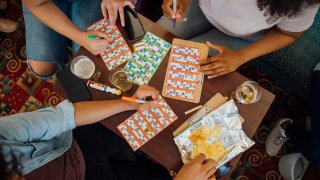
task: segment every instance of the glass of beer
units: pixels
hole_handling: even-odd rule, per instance
[[[231,98],[235,99],[238,103],[247,104],[251,104],[256,102],[260,100],[261,99],[262,91],[262,90],[259,84],[253,81],[246,81],[237,87],[236,91],[233,91],[231,95]]]
[[[70,68],[73,74],[82,79],[89,79],[95,81],[97,81],[100,77],[100,72],[96,67],[94,63],[91,59],[86,56],[81,55],[74,58],[71,63]]]
[[[132,82],[129,78],[128,73],[121,68],[116,68],[112,70],[109,75],[109,79],[110,83],[117,87],[119,89],[123,91],[128,91],[132,86]]]

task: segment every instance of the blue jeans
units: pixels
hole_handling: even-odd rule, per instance
[[[255,36],[250,38],[246,38],[236,37],[230,36],[222,32],[213,26],[207,19],[199,6],[198,0],[191,0],[190,7],[184,15],[188,20],[185,22],[177,22],[175,29],[172,24],[172,21],[163,16],[157,21],[157,24],[165,28],[180,38],[184,39],[188,39],[192,41],[200,42],[204,43],[207,41],[215,43],[226,47],[235,50],[239,50],[262,38],[264,36]],[[209,54],[211,56],[216,55],[217,51],[210,49]]]
[[[51,63],[56,63],[59,69],[65,66],[68,59],[67,50],[68,40],[67,38],[48,27],[31,14],[29,10],[23,5],[23,10],[25,23],[26,33],[26,41],[27,63],[29,60],[33,60]],[[101,0],[53,0],[52,2],[80,29],[85,31],[87,27],[102,18],[101,7]],[[74,55],[80,47],[79,45],[72,41],[72,52]]]

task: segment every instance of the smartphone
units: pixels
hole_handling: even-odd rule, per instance
[[[65,67],[63,70],[57,73],[57,77],[63,88],[67,96],[69,101],[75,103],[73,102],[77,102],[91,100],[92,97],[88,89],[81,79],[76,76],[71,72],[70,67]]]
[[[130,41],[128,42],[133,42],[139,39],[143,38],[144,34],[145,36],[145,31],[142,25],[138,15],[135,11],[135,10],[130,8],[129,6],[125,6],[124,9],[125,26],[123,27],[127,38]]]

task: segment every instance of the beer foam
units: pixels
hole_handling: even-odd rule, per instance
[[[74,70],[75,74],[79,77],[83,78],[84,79],[88,79],[94,74],[95,70],[95,66],[93,62],[90,59],[86,58],[82,58],[84,59],[80,59],[76,64],[75,62]]]

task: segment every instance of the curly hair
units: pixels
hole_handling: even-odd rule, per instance
[[[278,18],[283,17],[292,17],[298,14],[303,6],[309,6],[320,3],[320,0],[257,0],[257,5],[260,11],[264,11],[264,15],[268,17],[267,22],[270,23],[275,22]]]
[[[16,156],[12,153],[12,149],[8,146],[6,145],[6,149],[7,147],[9,148],[9,152],[5,157],[4,150],[4,146],[2,145],[0,145],[0,179],[3,180],[11,180],[14,175],[21,175],[20,171],[20,167]]]

